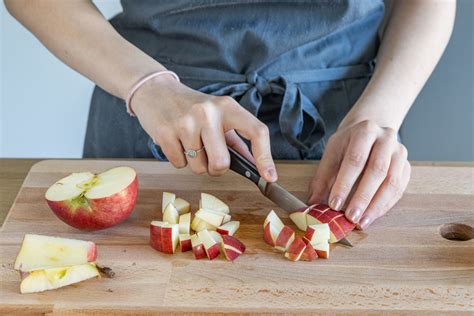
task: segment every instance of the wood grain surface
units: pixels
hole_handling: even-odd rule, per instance
[[[328,261],[320,259],[313,262],[290,262],[262,241],[262,223],[267,212],[273,207],[286,223],[291,224],[287,215],[262,196],[253,184],[230,172],[222,177],[195,176],[186,170],[177,170],[167,163],[126,161],[50,160],[36,164],[26,178],[0,232],[0,257],[1,265],[0,314],[15,313],[62,314],[78,313],[107,315],[112,314],[148,314],[152,313],[190,315],[206,313],[244,315],[257,313],[276,314],[378,314],[382,313],[405,314],[474,314],[474,241],[453,241],[442,238],[438,232],[441,225],[455,222],[474,226],[474,166],[417,166],[413,168],[412,179],[405,195],[390,213],[378,221],[366,232],[354,232],[349,237],[356,247],[349,249],[336,244]],[[165,189],[191,201],[195,212],[201,191],[213,194],[229,204],[233,217],[243,223],[237,235],[247,246],[247,252],[232,264],[221,258],[213,261],[193,259],[192,253],[178,253],[172,256],[159,253],[148,246],[149,221],[160,219],[161,194]],[[44,201],[44,194],[48,186],[71,172],[88,171],[99,172],[118,165],[132,166],[138,171],[140,188],[137,206],[127,222],[113,228],[90,233],[75,230],[57,219]],[[98,244],[98,263],[113,268],[117,278],[92,280],[58,290],[35,294],[19,295],[19,275],[12,267],[24,233],[35,233],[91,240]],[[316,164],[278,164],[278,170],[281,184],[303,199]]]

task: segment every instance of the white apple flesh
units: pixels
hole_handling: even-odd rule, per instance
[[[216,197],[210,194],[205,193],[201,193],[200,206],[200,208],[208,210],[218,211],[219,212],[229,214],[229,208],[226,204]]]
[[[163,221],[168,223],[171,224],[178,224],[179,218],[179,214],[177,210],[172,203],[169,203],[166,207],[163,213]]]
[[[190,227],[191,217],[191,213],[185,213],[187,214],[180,215],[179,218],[179,233],[182,234],[190,234]]]
[[[167,192],[163,192],[162,197],[162,212],[163,214],[166,208],[170,203],[174,203],[176,198],[176,195],[173,193]]]
[[[201,209],[196,212],[195,217],[200,219],[215,227],[216,227],[220,226],[223,222],[224,218],[226,214],[224,213],[215,212],[204,209]]]
[[[191,212],[190,211],[190,203],[187,201],[181,198],[176,198],[173,203],[173,204],[176,208],[180,216],[181,215]]]
[[[226,235],[233,236],[240,226],[240,222],[238,221],[231,221],[221,226],[216,228],[216,231],[222,235]]]
[[[212,260],[216,258],[220,253],[220,249],[219,245],[214,239],[208,230],[203,230],[197,233],[197,234],[199,238],[202,242],[203,243],[206,254],[209,260]]]

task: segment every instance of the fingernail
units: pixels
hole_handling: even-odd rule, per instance
[[[356,209],[350,209],[350,210],[346,212],[347,218],[353,222],[353,223],[357,223],[360,218],[360,217],[362,214],[361,210],[358,208],[354,208]]]
[[[330,204],[331,208],[333,208],[335,210],[340,210],[342,206],[343,202],[342,204],[342,199],[338,197],[336,197],[332,199]]]
[[[277,180],[276,171],[274,168],[270,168],[265,171],[265,173],[266,177],[271,181],[275,181]]]
[[[359,226],[360,226],[362,230],[364,230],[372,223],[372,219],[369,217],[365,217],[360,221]]]

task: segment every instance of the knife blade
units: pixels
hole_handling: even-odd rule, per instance
[[[292,212],[308,206],[308,205],[286,190],[276,182],[267,182],[262,178],[260,176],[255,166],[241,155],[231,148],[229,148],[231,164],[230,165],[230,169],[239,174],[245,177],[257,185],[262,194],[273,202],[287,212]],[[350,247],[353,247],[352,243],[345,238],[343,238],[337,242]]]

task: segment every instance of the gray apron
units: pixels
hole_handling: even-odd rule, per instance
[[[231,96],[269,127],[272,153],[275,159],[321,159],[325,143],[364,90],[372,73],[379,43],[377,34],[384,12],[383,0],[258,1],[206,0],[196,1],[184,0],[166,1],[144,0],[122,0],[123,12],[110,21],[122,36],[177,74],[187,86],[209,94]],[[84,157],[165,158],[159,147],[153,144],[136,119],[127,115],[123,101],[96,87],[92,98],[84,149]]]

